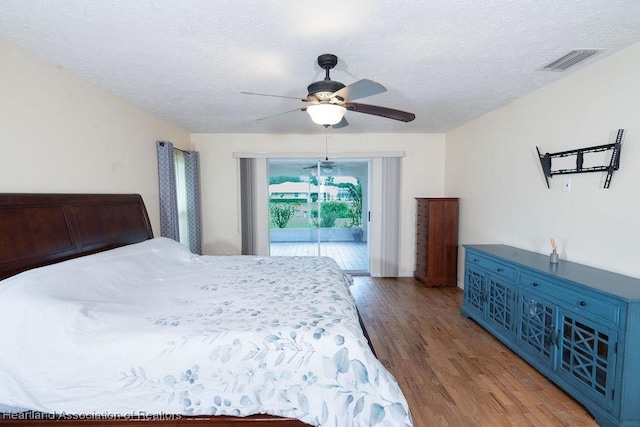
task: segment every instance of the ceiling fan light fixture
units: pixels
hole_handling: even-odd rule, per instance
[[[340,123],[346,112],[346,108],[340,105],[327,103],[308,106],[306,110],[314,123],[326,126],[334,125]]]

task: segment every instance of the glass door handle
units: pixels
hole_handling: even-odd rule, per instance
[[[554,346],[558,347],[559,345],[559,341],[560,331],[554,331],[555,327],[552,325],[549,335],[549,339],[551,344]]]

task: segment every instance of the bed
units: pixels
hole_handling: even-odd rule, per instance
[[[196,256],[179,243],[163,238],[154,238],[142,198],[138,195],[54,194],[0,194],[0,323],[6,326],[0,329],[0,425],[128,425],[136,421],[166,425],[293,426],[315,425],[338,426],[412,426],[411,418],[405,398],[392,375],[379,362],[369,346],[345,277],[332,259],[321,257]]]

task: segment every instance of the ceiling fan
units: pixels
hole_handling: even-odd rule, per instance
[[[346,86],[342,83],[330,79],[330,70],[336,66],[338,59],[334,54],[323,54],[318,57],[317,61],[320,67],[325,70],[325,79],[311,83],[307,88],[308,94],[306,98],[300,98],[285,96],[255,93],[251,92],[241,92],[242,94],[277,97],[295,99],[311,104],[310,106],[299,108],[259,119],[264,120],[297,111],[306,111],[314,122],[326,127],[331,126],[335,128],[339,128],[349,125],[344,116],[347,111],[351,111],[373,115],[406,122],[410,122],[415,119],[415,114],[385,107],[358,103],[351,101],[384,92],[386,88],[382,85],[371,80],[363,79]]]
[[[321,161],[320,164],[320,169],[324,172],[332,172],[335,166],[335,162],[331,161]],[[310,169],[312,173],[315,169],[316,174],[317,172],[318,166],[319,165],[315,164],[302,168],[305,169]]]

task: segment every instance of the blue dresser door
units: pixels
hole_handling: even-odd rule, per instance
[[[501,279],[489,275],[487,278],[486,305],[486,317],[488,322],[500,333],[509,339],[513,336],[515,312],[515,290],[513,284]]]
[[[542,298],[523,291],[519,296],[519,306],[518,329],[517,340],[521,349],[531,355],[541,366],[552,369],[554,368],[554,362],[556,346],[555,345],[557,337],[556,326],[556,306]]]
[[[613,406],[616,362],[616,350],[617,336],[615,331],[567,310],[561,310],[560,315],[561,321],[560,325],[559,345],[560,357],[558,371],[561,376],[577,384],[589,397],[610,408]]]
[[[464,297],[464,306],[469,312],[474,314],[479,318],[483,318],[485,309],[485,284],[486,278],[485,273],[476,270],[469,266],[466,268]]]

